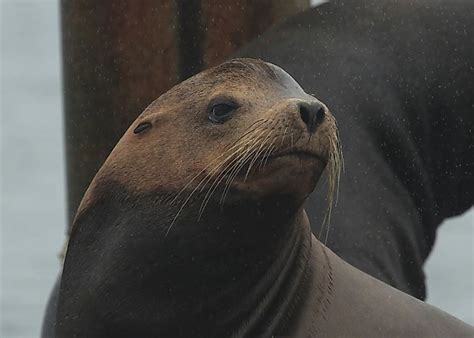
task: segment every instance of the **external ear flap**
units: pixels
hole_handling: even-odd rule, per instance
[[[151,128],[152,126],[153,125],[149,122],[143,122],[139,124],[138,125],[134,130],[134,134],[138,134],[143,132]]]

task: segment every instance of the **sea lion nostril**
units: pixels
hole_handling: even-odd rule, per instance
[[[317,102],[308,103],[302,102],[298,104],[299,108],[300,116],[302,120],[306,125],[310,133],[313,133],[319,125],[323,122],[325,114],[326,109],[321,103]]]

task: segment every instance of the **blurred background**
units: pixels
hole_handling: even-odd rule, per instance
[[[57,256],[65,238],[67,217],[63,101],[62,92],[59,7],[57,0],[2,0],[1,6],[1,232],[0,337],[35,337],[39,335],[44,308],[61,264]],[[474,212],[472,208],[467,214],[449,221],[447,226],[441,226],[435,246],[426,266],[428,290],[428,302],[437,306],[467,322],[474,324],[474,306],[473,301],[474,279],[473,261],[474,253],[474,236],[473,232]],[[318,1],[313,1],[311,5],[317,5]]]

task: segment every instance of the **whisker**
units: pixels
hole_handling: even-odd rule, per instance
[[[208,203],[218,186],[222,181],[225,177],[225,175],[230,165],[232,169],[234,163],[240,163],[242,157],[250,150],[246,150],[246,152],[242,154],[241,154],[225,167],[218,175],[214,180],[214,181],[208,190],[199,210],[198,220],[200,219]]]
[[[250,163],[249,168],[248,168],[244,178],[244,180],[245,182],[254,164],[258,159],[265,149],[264,147],[267,140],[272,134],[273,132],[273,130],[269,129],[271,130],[268,130],[266,135],[264,139],[261,141],[260,146],[255,154],[255,155],[251,162]]]
[[[263,165],[263,167],[264,169],[267,164],[268,160],[271,155],[276,148],[276,146],[272,145],[270,146],[272,147],[269,147],[268,155],[267,155]]]
[[[323,224],[319,236],[320,236],[325,226],[326,227],[326,231],[324,243],[327,243],[330,227],[330,223],[333,206],[337,204],[339,186],[340,182],[341,167],[343,169],[343,158],[342,149],[339,138],[336,126],[336,130],[334,138],[329,140],[330,146],[330,153],[328,167],[328,186],[327,201],[328,205],[326,211],[323,221]],[[335,120],[333,120],[334,126],[335,124]],[[333,197],[336,196],[336,199]]]
[[[234,142],[233,143],[229,145],[229,148],[215,159],[216,160],[226,155],[228,151],[234,149],[237,144],[240,141],[250,133],[256,129],[260,125],[256,125],[260,122],[264,122],[267,120],[263,119],[259,119],[249,126],[248,131],[246,132]],[[207,170],[210,166],[214,164],[216,162],[212,162],[208,165],[193,177],[176,195],[170,203],[174,203],[179,197],[182,192],[200,175]],[[234,151],[234,153],[229,156],[231,156],[235,153]]]
[[[258,149],[252,149],[252,152],[248,153],[248,154],[241,162],[240,160],[240,164],[235,165],[233,169],[230,170],[230,172],[228,180],[226,181],[225,188],[223,192],[223,196],[221,198],[221,203],[223,204],[226,195],[231,185],[231,184],[242,168],[250,157],[254,156],[254,160],[253,158],[251,162],[250,161],[249,168],[244,178],[244,182],[246,181],[247,177],[248,174],[256,157],[258,157]],[[257,145],[260,141],[262,136],[266,130],[265,128],[255,139],[255,140],[252,145],[252,148]]]
[[[249,138],[249,141],[244,146],[248,148],[244,151],[246,152],[241,153],[224,168],[221,172],[215,179],[213,183],[209,189],[201,205],[199,212],[198,219],[200,219],[212,195],[225,177],[225,174],[230,171],[234,170],[235,164],[240,162],[245,163],[246,159],[248,153],[252,151],[253,145],[258,141],[259,137],[262,133],[261,133],[254,138],[253,137]],[[233,166],[229,169],[228,169],[231,164]]]
[[[229,178],[226,182],[226,185],[221,199],[221,203],[223,203],[232,183],[237,175],[245,164],[248,159],[253,156],[253,159],[250,161],[249,166],[243,180],[245,183],[251,170],[255,162],[261,154],[262,147],[265,141],[272,132],[272,129],[268,129],[267,133],[261,142],[260,147],[248,155],[246,159],[240,165],[235,167],[235,169],[231,173]],[[255,145],[262,139],[259,137],[264,135],[263,131],[256,139]],[[276,122],[274,121],[272,125]]]
[[[218,160],[226,155],[237,146],[246,136],[250,134],[254,131],[262,124],[267,121],[264,119],[259,119],[250,125],[245,133],[238,138],[238,139],[228,146],[228,149],[225,151],[198,173],[188,181],[188,182],[176,195],[171,202],[172,203],[176,202],[182,192],[186,190],[192,183],[195,180]],[[207,182],[204,185],[208,182],[207,178],[211,175],[208,173],[191,192],[182,204],[172,221],[165,234],[166,238],[181,213],[194,194],[205,181]],[[211,172],[212,173],[220,166],[240,150],[235,150],[233,153],[226,157],[223,161],[219,162]]]
[[[286,126],[284,132],[282,136],[282,138],[280,146],[282,146],[284,141],[284,138],[286,134],[288,127],[289,126]]]
[[[252,157],[256,150],[257,149],[253,148],[252,151],[247,154],[247,155],[234,165],[228,178],[226,181],[224,189],[220,200],[220,204],[223,205],[228,192],[230,189],[231,185],[237,176],[241,169],[245,164],[248,160],[248,159]]]

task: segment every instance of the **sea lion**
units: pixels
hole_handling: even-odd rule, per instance
[[[313,236],[303,205],[325,168],[329,171],[331,193],[336,186],[341,160],[336,124],[326,105],[304,91],[291,76],[275,65],[252,59],[235,59],[203,72],[179,84],[152,103],[128,129],[93,180],[82,201],[73,225],[59,290],[56,329],[57,337],[155,337],[328,336],[410,336],[423,337],[471,336],[474,332],[472,328],[451,316],[387,285],[350,266],[339,258]]]
[[[469,210],[474,202],[474,145],[472,131],[474,127],[474,43],[474,2],[469,0],[441,1],[424,0],[406,1],[378,0],[333,0],[295,16],[265,33],[235,55],[239,57],[260,58],[279,65],[293,76],[307,92],[318,94],[331,109],[337,120],[345,155],[345,174],[341,177],[338,204],[331,216],[332,227],[321,229],[325,205],[325,189],[313,193],[305,205],[315,235],[321,233],[329,248],[352,265],[393,286],[420,299],[427,297],[423,266],[433,247],[438,227],[447,219]]]

